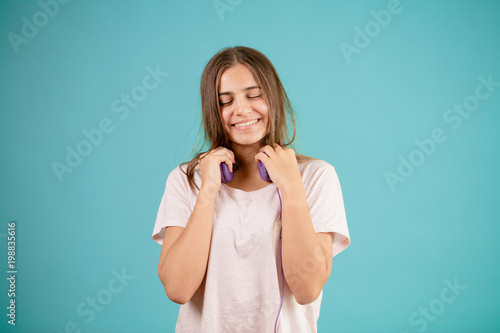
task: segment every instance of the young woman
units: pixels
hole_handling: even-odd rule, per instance
[[[334,167],[327,162],[298,154],[290,147],[295,139],[295,122],[292,108],[275,68],[266,56],[254,49],[242,46],[222,49],[208,63],[201,77],[202,116],[206,142],[210,143],[210,149],[198,152],[192,160],[177,167],[169,174],[153,231],[153,240],[162,245],[158,269],[159,276],[169,300],[181,304],[175,332],[316,332],[322,297],[322,289],[332,270],[332,257],[344,250],[350,243],[340,184]],[[232,180],[223,182],[222,163],[234,174]],[[271,179],[266,181],[259,170],[259,161]]]

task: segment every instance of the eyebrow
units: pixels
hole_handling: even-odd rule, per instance
[[[262,88],[259,86],[251,86],[244,89],[244,91],[246,91],[258,88],[258,89]],[[231,92],[221,92],[223,93],[219,93],[218,96],[225,95],[230,95],[233,93]]]

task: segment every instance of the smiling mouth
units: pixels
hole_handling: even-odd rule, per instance
[[[261,119],[254,119],[256,120],[249,121],[242,123],[236,124],[232,124],[233,127],[240,128],[250,126],[255,124]]]

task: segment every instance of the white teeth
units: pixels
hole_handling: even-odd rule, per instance
[[[238,127],[247,126],[255,123],[259,120],[258,119],[256,120],[247,122],[238,124],[233,125],[236,127]]]

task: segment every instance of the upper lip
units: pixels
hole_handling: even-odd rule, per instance
[[[252,121],[261,119],[259,118],[254,118],[256,119],[251,119],[239,121],[239,122],[231,124],[234,125],[239,124]]]

